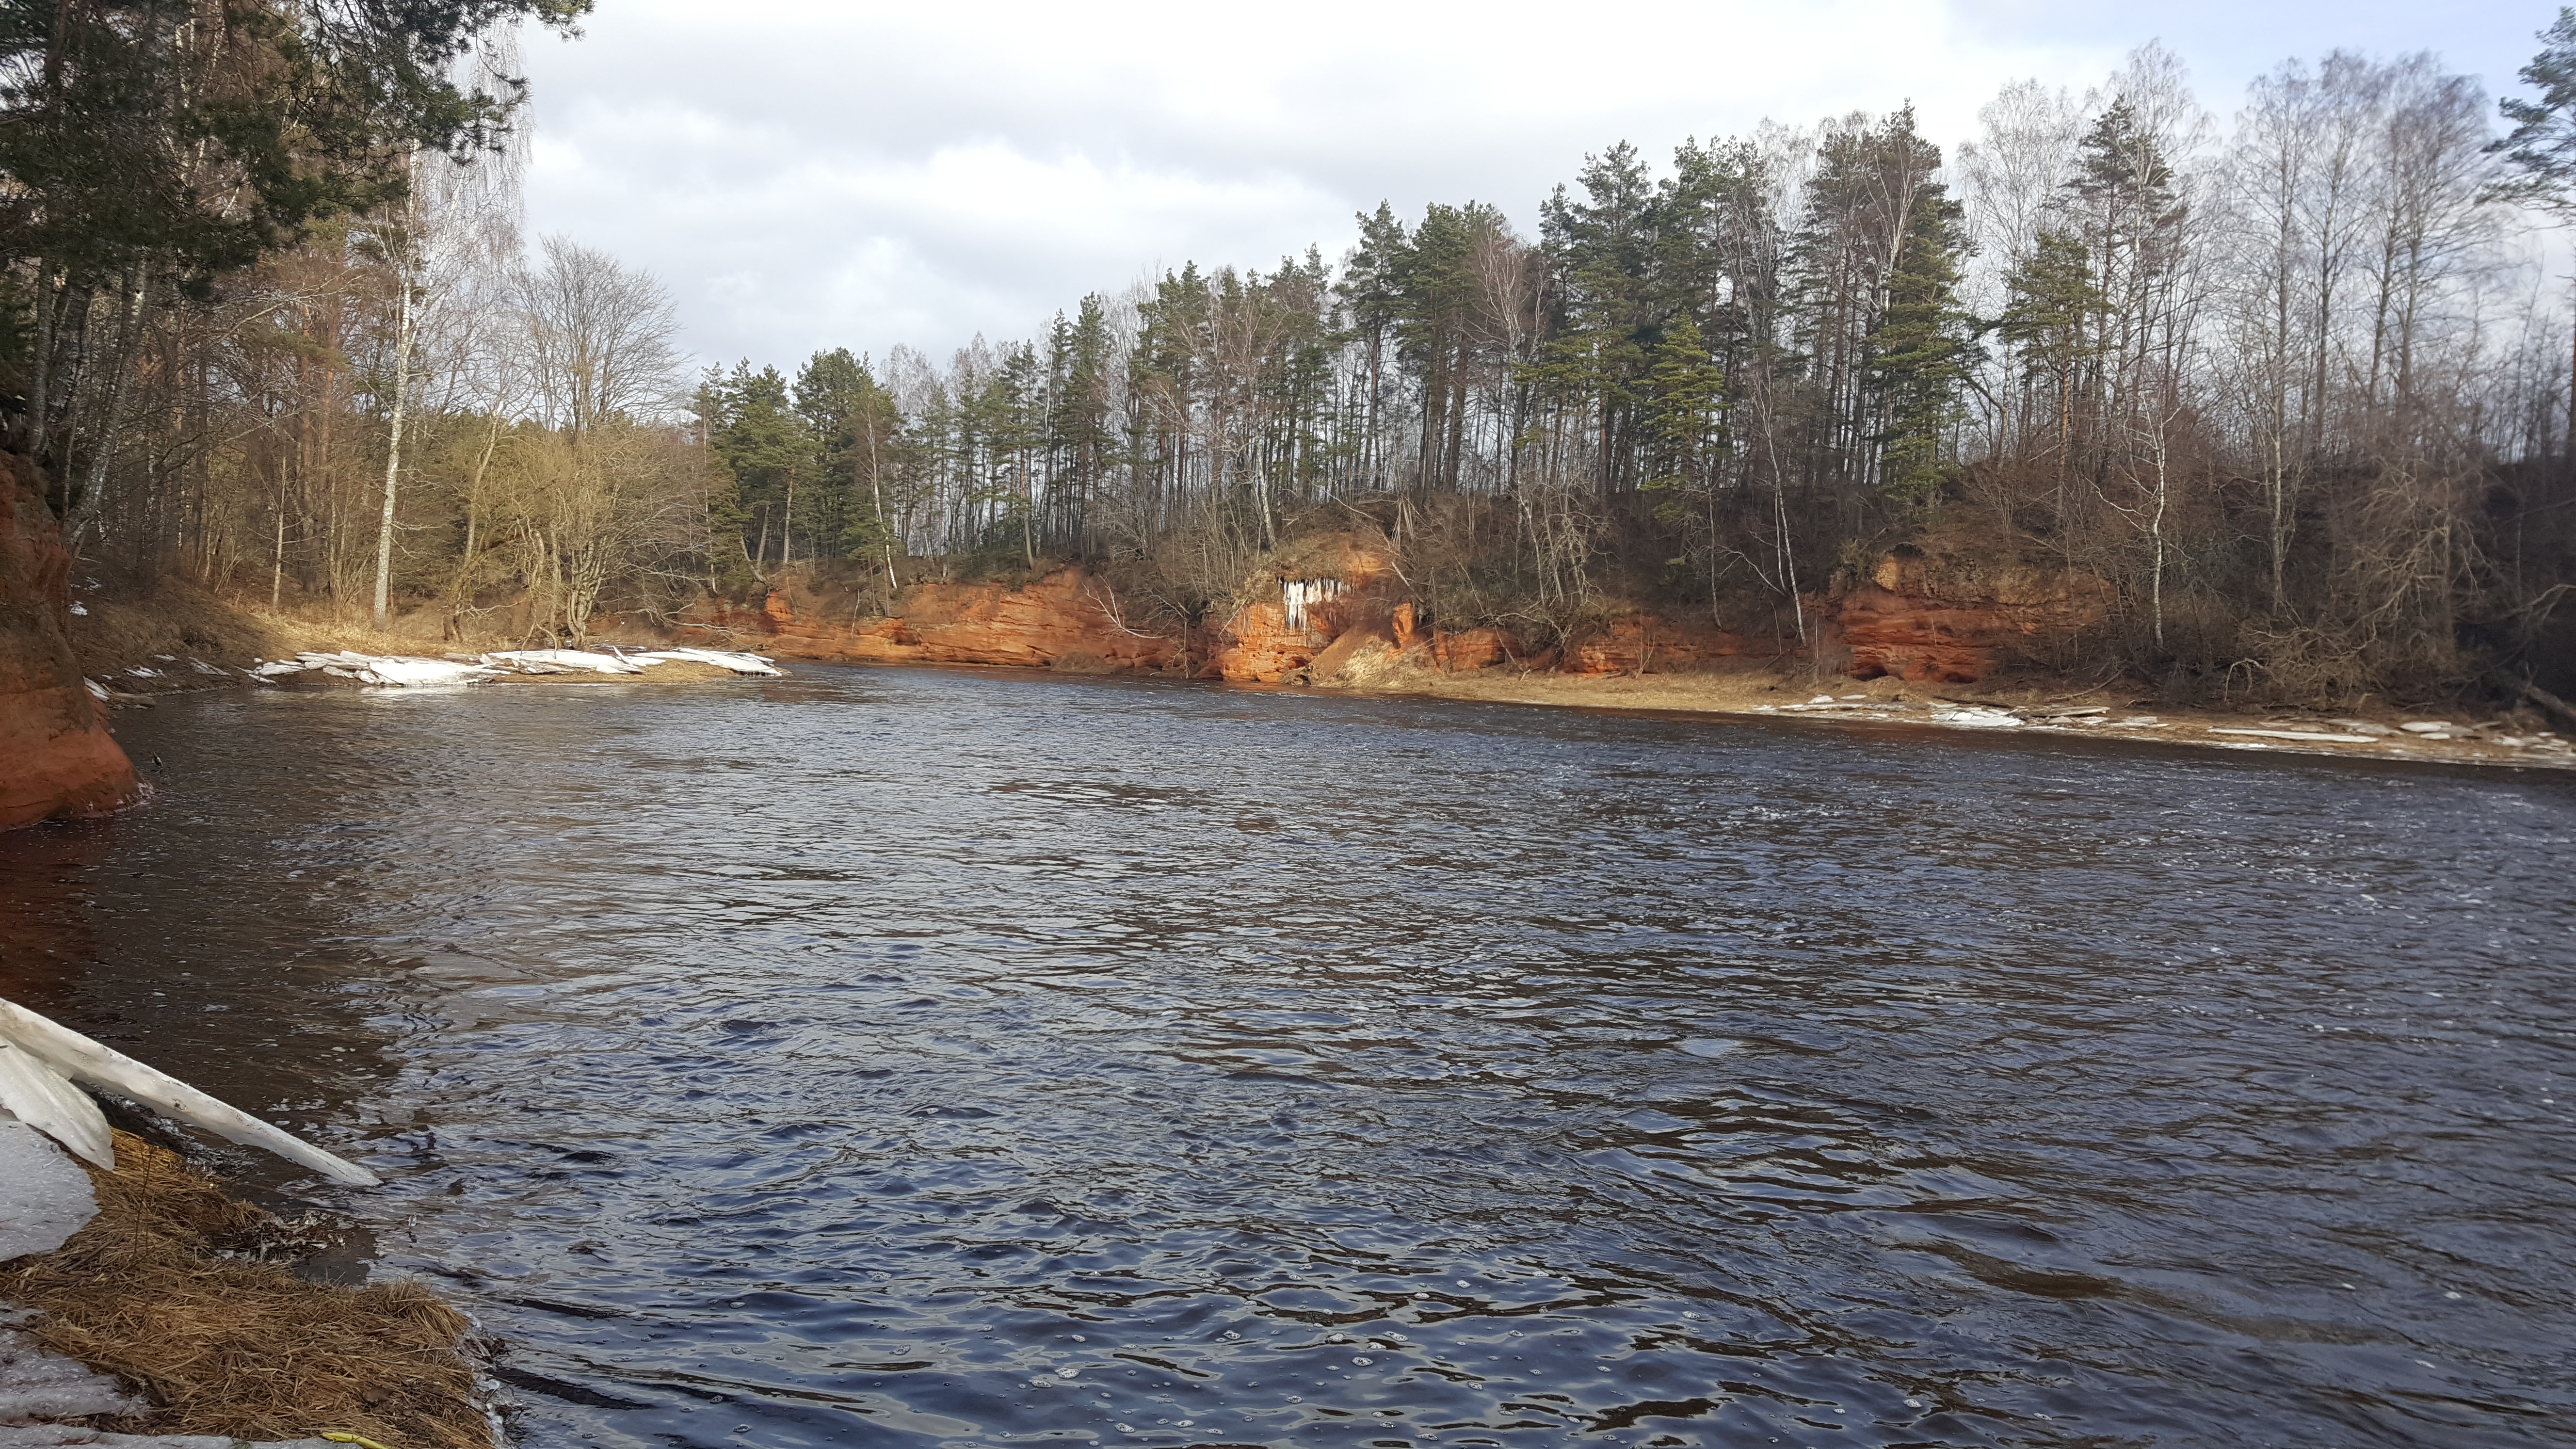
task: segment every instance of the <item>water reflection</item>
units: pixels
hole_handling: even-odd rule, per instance
[[[156,1053],[219,1057],[244,1105],[320,1108],[395,1185],[358,1199],[399,1266],[440,1276],[502,1333],[537,1443],[656,1444],[1767,1444],[2548,1441],[2574,1409],[2568,1095],[2576,800],[2563,781],[2136,751],[2093,741],[1983,741],[936,672],[810,670],[767,686],[200,699],[126,728],[172,764],[163,805],[100,836],[91,890],[48,908],[96,937],[61,998],[96,1018],[147,1009]]]
[[[291,766],[240,791],[228,755],[263,753],[255,733],[210,758],[194,736],[227,737],[247,724],[242,696],[188,700],[186,723],[159,738],[126,723],[120,730],[139,759],[168,751],[153,806],[123,816],[0,834],[0,992],[253,1112],[337,1148],[364,1136],[397,1069],[386,1050],[397,1029],[384,1015],[385,962],[352,936],[345,908],[367,872],[387,868],[359,839],[371,829],[353,817],[366,803],[294,792]],[[204,1154],[255,1197],[283,1206],[275,1191],[297,1172],[262,1153],[207,1139]],[[299,748],[327,748],[328,728],[300,731]]]

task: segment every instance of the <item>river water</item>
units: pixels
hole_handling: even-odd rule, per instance
[[[0,988],[380,1169],[384,1190],[342,1193],[229,1151],[217,1160],[248,1184],[356,1214],[375,1234],[375,1269],[427,1276],[507,1341],[504,1368],[531,1445],[2193,1445],[2570,1444],[2576,1419],[2576,779],[1900,729],[1655,718],[960,671],[806,668],[764,685],[198,694],[119,721],[160,800],[118,821],[0,838]]]

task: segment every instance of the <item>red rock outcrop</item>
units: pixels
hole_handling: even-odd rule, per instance
[[[1675,620],[1647,614],[1629,614],[1610,619],[1606,630],[1578,639],[1565,654],[1564,672],[1589,675],[1664,672],[1725,661],[1786,658],[1802,652],[1794,635],[1783,640],[1732,633],[1699,618]]]
[[[1970,684],[2100,619],[2106,592],[2098,582],[2050,568],[2019,565],[1997,568],[1973,546],[1938,554],[1908,545],[1884,556],[1868,581],[1804,603],[1811,645],[1789,632],[1731,631],[1700,617],[1671,618],[1635,610],[1619,615],[1558,651],[1535,649],[1507,631],[1489,627],[1441,628],[1424,618],[1379,544],[1353,537],[1309,540],[1268,573],[1249,581],[1231,613],[1185,639],[1127,627],[1126,610],[1106,582],[1070,566],[1016,588],[999,583],[920,583],[904,591],[895,617],[833,617],[834,608],[795,589],[773,590],[757,612],[714,603],[684,621],[758,635],[760,647],[784,657],[863,662],[959,663],[1105,672],[1177,672],[1238,682],[1331,682],[1365,654],[1378,666],[1392,657],[1451,673],[1504,665],[1594,675],[1672,672],[1708,666],[1813,657],[1846,664],[1853,677]]]
[[[2100,621],[2109,591],[2100,581],[2061,570],[2026,567],[1984,570],[1906,546],[1881,558],[1869,581],[1844,594],[1834,618],[1840,645],[1849,651],[1848,674],[1863,679],[1890,676],[1912,681],[1966,684],[1982,681],[2020,656]]]
[[[1317,620],[1290,624],[1285,604],[1261,600],[1238,609],[1220,630],[1201,672],[1205,676],[1240,682],[1278,683],[1308,666],[1334,639]]]
[[[789,591],[772,591],[758,613],[715,606],[703,618],[686,620],[760,635],[759,648],[782,657],[837,661],[957,663],[1115,672],[1167,670],[1178,666],[1182,650],[1176,640],[1122,627],[1117,597],[1078,568],[1065,568],[1017,589],[998,583],[922,583],[904,591],[898,617],[831,619],[810,605],[800,611]]]
[[[66,636],[69,604],[68,558],[34,466],[16,455],[0,454],[0,561],[0,829],[11,829],[49,819],[101,813],[133,802],[139,789],[131,762],[108,732],[102,707],[89,693]]]
[[[1456,631],[1434,630],[1429,653],[1434,664],[1445,672],[1479,669],[1526,657],[1530,652],[1511,634],[1502,630],[1480,627]]]
[[[1246,586],[1256,595],[1214,630],[1206,648],[1203,677],[1270,683],[1297,678],[1321,678],[1340,667],[1341,659],[1319,672],[1316,664],[1338,641],[1351,638],[1353,650],[1368,637],[1411,638],[1414,614],[1382,544],[1355,536],[1337,535],[1307,541],[1274,570]]]
[[[1391,640],[1398,649],[1410,649],[1419,639],[1419,614],[1413,602],[1405,601],[1390,609],[1389,628]]]

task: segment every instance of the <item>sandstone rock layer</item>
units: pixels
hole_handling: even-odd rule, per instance
[[[1310,544],[1246,586],[1229,610],[1182,637],[1130,625],[1135,611],[1102,579],[1070,566],[1016,587],[1001,583],[923,582],[904,590],[895,617],[833,617],[833,609],[792,588],[770,592],[759,611],[716,605],[689,621],[758,637],[760,649],[787,657],[835,661],[949,663],[1044,668],[1072,672],[1149,672],[1257,683],[1376,682],[1392,659],[1448,674],[1504,666],[1588,675],[1646,674],[1817,657],[1858,677],[1951,683],[1982,681],[2100,620],[2105,593],[2096,581],[2036,567],[1994,568],[1909,547],[1885,555],[1867,581],[1800,600],[1809,642],[1801,643],[1794,614],[1761,631],[1726,630],[1702,617],[1623,612],[1557,648],[1536,648],[1505,628],[1448,628],[1425,616],[1382,551],[1356,539]]]
[[[69,560],[34,466],[14,454],[0,458],[0,575],[0,831],[52,819],[102,813],[133,802],[139,787],[130,761],[108,731],[102,707],[88,691],[67,638]]]
[[[714,609],[698,622],[758,637],[760,650],[777,656],[830,661],[946,663],[1068,669],[1081,672],[1161,671],[1177,667],[1182,653],[1177,641],[1124,626],[1125,606],[1113,591],[1078,568],[1064,568],[1017,589],[998,583],[920,583],[905,592],[899,617],[834,619],[785,591],[771,592],[761,611]]]
[[[1979,569],[1914,548],[1901,548],[1881,558],[1869,581],[1845,593],[1834,619],[1841,644],[1849,653],[1848,673],[1857,678],[1896,677],[1911,681],[1965,684],[1978,682],[2100,622],[2109,592],[2099,581],[2057,570],[2031,568]]]

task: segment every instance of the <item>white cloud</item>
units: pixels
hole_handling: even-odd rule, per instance
[[[529,190],[532,229],[563,232],[658,272],[679,296],[689,347],[709,359],[796,362],[817,347],[911,344],[939,354],[976,334],[1029,335],[1057,309],[1182,260],[1267,266],[1316,242],[1334,254],[1348,242],[1351,213],[1385,198],[1410,214],[1430,200],[1490,200],[1532,226],[1540,200],[1591,152],[1625,138],[1659,159],[1680,139],[1914,101],[1927,133],[1947,144],[1972,132],[1975,108],[2007,79],[2034,74],[2081,89],[2151,33],[2023,0],[1644,3],[1446,5],[1384,0],[1225,9],[1160,0],[1074,6],[1024,0],[960,7],[777,0],[604,0],[581,42],[529,41],[539,120]],[[2246,44],[2280,40],[2277,14],[2182,0],[2156,15],[2222,108],[2275,51],[2240,57]],[[2486,50],[2516,56],[2535,18],[2479,23]],[[2365,0],[2326,13],[2399,34],[2406,11]],[[2198,49],[2177,24],[2215,37]]]

